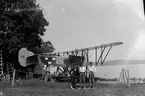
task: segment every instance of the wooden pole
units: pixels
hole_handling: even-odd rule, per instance
[[[121,83],[122,72],[123,72],[121,69],[120,75],[118,81],[118,83]]]
[[[47,82],[48,76],[48,71],[45,76],[45,82]]]
[[[120,80],[121,72],[120,73],[117,81],[119,84]]]
[[[126,70],[124,68],[124,84],[127,84],[128,81],[127,78]]]
[[[125,71],[125,72],[127,84],[128,84],[129,77],[128,76],[128,70]]]
[[[128,84],[128,80],[127,71],[124,69],[125,80],[125,84]]]
[[[130,88],[130,79],[129,70],[127,70],[128,78],[128,88]]]
[[[123,85],[125,82],[125,70],[123,68]]]
[[[125,78],[126,82],[128,88],[130,88],[130,81],[129,70],[128,69],[126,70],[124,69],[125,74]]]
[[[14,87],[15,79],[15,69],[14,69],[12,81],[12,87]]]
[[[123,70],[122,68],[121,74],[119,75],[121,75],[120,78],[120,82],[122,85],[123,81],[123,73],[124,75]]]

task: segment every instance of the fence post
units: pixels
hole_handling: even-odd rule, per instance
[[[128,88],[130,88],[130,79],[129,70],[127,68],[128,80]]]
[[[14,68],[13,74],[12,83],[12,87],[14,87],[15,79],[15,70]]]

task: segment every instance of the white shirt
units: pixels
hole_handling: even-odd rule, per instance
[[[79,71],[82,72],[86,72],[86,67],[84,66],[80,67],[79,66]]]
[[[95,66],[91,65],[93,66],[88,66],[88,70],[94,72],[96,71],[95,68],[96,70]]]

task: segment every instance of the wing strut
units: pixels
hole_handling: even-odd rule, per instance
[[[116,46],[121,45],[124,43],[122,42],[114,42],[112,43],[104,44],[96,46],[85,48],[75,50],[71,51],[61,52],[47,53],[50,54],[54,54],[58,56],[70,55],[79,56],[85,56],[87,60],[88,63],[89,61],[89,51],[94,50],[95,50],[94,54],[95,52],[95,63],[96,65],[101,64],[102,66],[105,61],[109,53],[112,48],[112,47]],[[106,48],[109,48],[107,52],[108,53],[104,52]],[[103,54],[105,56],[103,59]],[[98,52],[99,51],[101,52]]]
[[[104,58],[102,64],[103,64],[106,59],[106,57],[107,57],[109,53],[112,48],[112,46],[110,46],[109,51],[108,49],[107,53]]]
[[[106,48],[106,45],[105,47],[101,47],[101,53],[97,62],[96,64],[97,66],[101,58],[101,66],[102,64],[102,56]]]

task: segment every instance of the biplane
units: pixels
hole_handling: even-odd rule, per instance
[[[71,76],[71,72],[70,71],[73,67],[80,66],[83,64],[87,65],[90,61],[89,60],[89,51],[94,50],[95,50],[95,65],[97,66],[99,64],[103,65],[109,53],[112,48],[112,47],[116,46],[121,45],[124,43],[122,42],[114,42],[112,43],[104,44],[96,46],[80,49],[70,51],[60,52],[45,53],[41,54],[34,54],[26,49],[27,48],[22,48],[19,52],[19,62],[21,66],[25,67],[33,64],[38,65],[42,67],[44,66],[42,65],[47,65],[48,67],[52,66],[56,66],[57,68],[56,73],[58,74],[53,77],[58,81],[64,77],[70,78],[69,77]],[[107,50],[106,54],[105,51],[105,50]],[[100,51],[100,55],[99,53],[98,51]]]

